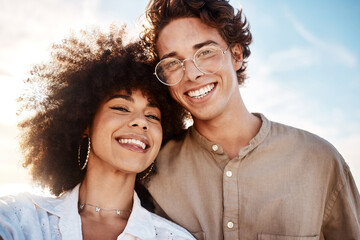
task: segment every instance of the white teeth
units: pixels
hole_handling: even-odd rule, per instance
[[[133,139],[120,139],[119,142],[123,144],[133,144],[139,146],[143,149],[147,148],[146,147],[146,144],[143,142],[139,140]]]
[[[200,89],[193,91],[189,91],[188,94],[190,97],[195,98],[201,98],[205,96],[213,89],[215,85],[213,84],[209,84],[211,85],[208,85]]]

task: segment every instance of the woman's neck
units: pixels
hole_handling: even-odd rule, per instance
[[[84,179],[80,187],[79,196],[79,204],[90,204],[88,209],[82,209],[85,211],[91,211],[95,214],[99,215],[94,206],[91,210],[91,205],[93,205],[103,209],[130,210],[132,208],[135,179],[136,176],[123,173],[115,172],[106,172],[96,171],[96,168],[92,168],[89,161],[88,169]],[[102,215],[106,215],[107,211],[103,211]]]
[[[133,204],[133,199],[134,187],[136,175],[123,173],[115,170],[109,171],[104,169],[100,166],[93,166],[94,162],[89,159],[89,162],[86,175],[80,187],[79,194],[79,213],[81,218],[83,239],[116,239],[124,230],[127,224],[128,219],[130,215]]]

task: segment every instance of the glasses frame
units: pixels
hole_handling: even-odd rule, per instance
[[[161,60],[156,64],[155,68],[155,72],[153,73],[160,82],[165,85],[170,86],[174,86],[181,82],[181,79],[182,81],[186,69],[184,63],[185,61],[192,60],[196,68],[201,72],[205,74],[214,74],[218,72],[222,67],[224,62],[224,57],[227,51],[230,47],[229,45],[225,50],[222,50],[219,46],[213,45],[207,45],[202,47],[195,52],[193,57],[187,58],[183,60],[182,61],[177,58],[171,57],[165,58]],[[195,60],[195,57],[198,53],[200,51],[205,47],[207,47],[208,46],[213,46],[217,48],[221,51],[222,55],[222,61],[220,67],[219,65],[219,69],[214,72],[210,73],[203,71],[199,68]],[[175,83],[171,84],[163,82],[159,77],[156,72],[158,72],[156,70],[160,63],[166,59],[174,59],[180,62],[183,71],[182,72],[181,78]]]

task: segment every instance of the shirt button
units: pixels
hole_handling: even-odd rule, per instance
[[[229,221],[227,224],[227,227],[230,229],[232,229],[234,226],[233,222]]]
[[[232,175],[232,171],[227,171],[226,174],[227,177],[231,177]]]
[[[212,144],[212,149],[213,151],[217,151],[219,147],[215,144],[213,146]]]

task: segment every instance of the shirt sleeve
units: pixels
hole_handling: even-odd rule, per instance
[[[360,200],[359,193],[352,175],[346,163],[344,168],[345,176],[345,181],[338,183],[331,195],[325,209],[324,222],[322,231],[326,240],[347,239],[360,239]]]
[[[21,226],[15,211],[9,203],[10,201],[11,203],[11,197],[6,197],[8,201],[4,201],[6,200],[4,198],[0,198],[0,235],[3,239],[4,240],[13,240],[11,239],[18,240],[25,240]]]

